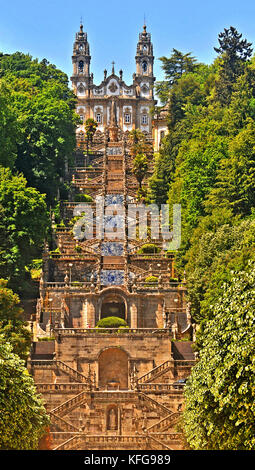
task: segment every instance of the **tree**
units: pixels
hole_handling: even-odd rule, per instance
[[[217,183],[210,193],[206,206],[209,212],[215,206],[228,208],[232,209],[234,214],[240,214],[244,216],[251,214],[252,208],[255,207],[255,124],[253,119],[250,118],[246,120],[246,125],[229,143],[228,157],[221,160],[217,171]]]
[[[28,356],[31,344],[31,334],[27,327],[27,323],[23,319],[23,310],[20,306],[20,300],[17,294],[14,294],[12,290],[7,287],[7,281],[3,279],[0,279],[0,331],[1,337],[4,337],[6,341],[12,345],[13,351],[16,354],[22,359],[26,360]]]
[[[15,114],[12,109],[10,97],[10,90],[0,79],[0,140],[1,144],[0,149],[0,165],[12,168],[14,165],[17,155],[17,148],[18,136],[19,132],[18,125]]]
[[[199,362],[192,370],[191,376],[187,383],[185,394],[186,403],[184,414],[184,422],[187,440],[193,449],[232,450],[255,450],[255,408],[254,404],[255,396],[255,366],[254,362],[255,350],[255,305],[254,301],[255,293],[255,269],[253,263],[248,270],[233,274],[231,280],[225,285],[217,302],[213,307],[212,318],[207,324],[203,333],[203,339]]]
[[[88,118],[85,123],[85,133],[87,140],[87,154],[88,156],[89,143],[91,146],[93,138],[97,128],[97,122],[91,118]]]
[[[22,175],[12,175],[10,169],[0,167],[0,271],[0,277],[8,279],[11,288],[22,293],[24,287],[24,283],[27,278],[26,273],[26,269],[32,261],[32,259],[36,258],[45,237],[48,224],[48,215],[44,196],[35,189],[27,186],[27,181]]]
[[[250,43],[245,39],[241,39],[242,35],[232,26],[228,29],[225,28],[223,32],[219,34],[218,39],[220,47],[214,49],[220,56],[220,65],[219,78],[216,82],[216,98],[223,104],[227,104],[230,102],[233,86],[239,76],[243,73],[245,61],[251,57],[252,53],[251,43]]]
[[[44,407],[42,401],[37,394],[33,379],[29,375],[24,363],[17,355],[13,353],[11,345],[7,342],[3,335],[0,335],[0,450],[37,450],[39,440],[45,433],[45,428],[50,423]]]
[[[162,64],[162,68],[165,74],[165,80],[161,82],[156,82],[156,91],[162,103],[166,103],[168,99],[168,95],[170,90],[175,83],[181,78],[184,73],[194,71],[196,64],[196,58],[192,57],[190,52],[184,54],[178,50],[173,48],[172,55],[168,58],[164,56],[160,58]]]
[[[67,163],[72,161],[72,155],[76,144],[75,133],[79,118],[75,111],[75,97],[68,85],[68,77],[45,59],[40,62],[30,56],[17,52],[17,53],[0,57],[0,76],[10,91],[9,101],[12,111],[16,117],[19,129],[19,139],[14,139],[17,146],[17,156],[14,168],[23,173],[29,184],[47,195],[47,203],[53,205],[63,186],[62,181]]]
[[[148,160],[146,155],[138,153],[135,157],[133,161],[133,166],[132,171],[137,180],[139,184],[139,189],[143,188],[142,187],[142,182],[147,173],[148,169]]]

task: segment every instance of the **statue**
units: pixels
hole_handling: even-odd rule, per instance
[[[113,408],[111,408],[108,413],[108,424],[107,429],[110,430],[117,430],[117,417],[116,410]]]

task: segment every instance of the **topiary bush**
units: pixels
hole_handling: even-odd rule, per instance
[[[102,319],[98,321],[96,327],[99,328],[115,328],[124,327],[124,328],[128,327],[128,326],[125,320],[121,319],[122,318],[111,316],[113,317],[107,317]]]
[[[93,199],[90,195],[86,194],[76,194],[75,197],[75,202],[88,202],[88,203],[93,201]]]
[[[145,280],[146,283],[157,283],[158,281],[158,277],[151,275],[153,276],[148,276]]]
[[[138,250],[138,254],[157,253],[159,253],[161,251],[159,247],[157,245],[150,243],[144,245]]]

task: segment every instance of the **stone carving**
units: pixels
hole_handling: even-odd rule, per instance
[[[108,89],[113,93],[115,93],[118,88],[115,82],[112,82]]]
[[[107,417],[107,430],[117,430],[118,426],[117,417],[117,409],[114,407],[109,409]]]

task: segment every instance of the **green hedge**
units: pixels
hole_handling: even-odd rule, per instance
[[[93,199],[90,195],[86,194],[76,194],[75,197],[75,202],[88,202],[88,203],[93,201]]]
[[[138,254],[153,253],[159,253],[161,251],[159,247],[157,245],[150,243],[144,245],[138,250]]]
[[[158,277],[151,275],[153,276],[148,276],[145,280],[146,283],[157,283],[158,281]]]
[[[113,328],[126,327],[128,326],[125,320],[121,319],[122,318],[111,316],[113,317],[107,317],[100,320],[98,322],[96,326],[98,328]]]

